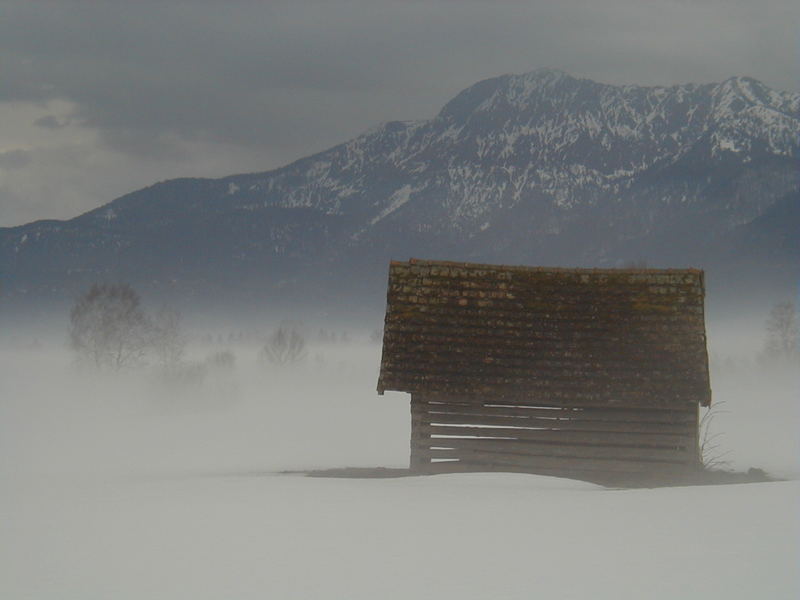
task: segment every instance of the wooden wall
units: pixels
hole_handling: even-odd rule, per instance
[[[411,469],[423,472],[488,471],[513,471],[554,475],[601,482],[656,479],[695,470],[700,466],[698,443],[698,407],[693,402],[671,408],[633,407],[546,406],[540,403],[518,399],[413,394],[411,402],[412,425],[411,444]]]

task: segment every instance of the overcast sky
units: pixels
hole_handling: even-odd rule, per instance
[[[155,181],[184,176],[216,176],[271,169],[346,140],[385,120],[430,118],[458,91],[484,78],[550,66],[603,82],[653,85],[719,81],[734,75],[749,75],[777,89],[798,91],[800,1],[794,0],[563,0],[555,1],[388,0],[136,1],[2,0],[0,22],[0,226],[11,226],[42,218],[70,218]]]

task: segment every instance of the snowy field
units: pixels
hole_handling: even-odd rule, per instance
[[[0,599],[69,599],[428,599],[569,599],[800,598],[800,406],[797,373],[761,367],[722,338],[712,347],[714,400],[721,407],[712,424],[717,456],[736,469],[761,468],[788,481],[756,484],[629,490],[613,490],[571,480],[513,474],[479,474],[363,480],[310,478],[279,471],[349,466],[406,467],[409,429],[408,401],[404,395],[374,393],[380,346],[361,342],[312,346],[305,364],[289,368],[266,367],[257,361],[255,347],[237,346],[234,368],[210,369],[202,379],[169,383],[142,372],[103,377],[75,368],[61,336],[33,345],[26,339],[2,340],[0,364]],[[214,349],[196,344],[191,353],[199,359]]]

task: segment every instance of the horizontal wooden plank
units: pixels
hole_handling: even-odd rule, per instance
[[[547,430],[537,430],[491,427],[467,427],[436,425],[419,427],[420,431],[425,435],[476,438],[498,438],[543,441],[584,444],[600,444],[620,446],[679,447],[688,447],[695,443],[694,435],[688,435],[658,434],[654,433],[646,434],[622,432],[594,432]]]
[[[503,385],[493,386],[472,381],[456,381],[444,384],[436,381],[431,382],[425,378],[419,378],[410,382],[411,389],[400,390],[414,395],[435,392],[451,395],[472,395],[481,394],[489,399],[494,392],[498,392],[498,403],[537,408],[592,408],[647,409],[680,410],[697,408],[700,394],[670,393],[666,388],[656,393],[649,393],[645,391],[628,390],[616,391],[609,386],[592,387],[588,385],[583,389],[576,388],[560,389],[556,386],[538,386],[526,381],[504,380]],[[511,399],[520,390],[524,390],[524,395],[519,393],[520,400]],[[702,396],[709,397],[708,392]]]
[[[422,413],[425,424],[484,425],[489,426],[530,428],[539,429],[556,429],[566,431],[596,431],[619,432],[648,433],[668,433],[689,435],[694,433],[695,429],[690,423],[660,423],[638,422],[606,421],[597,420],[589,421],[572,420],[565,418],[548,418],[517,416],[497,416],[452,414],[437,412]]]
[[[605,421],[635,423],[652,423],[695,424],[697,409],[680,411],[668,410],[645,410],[607,409],[547,408],[530,406],[506,405],[438,403],[430,402],[428,403],[412,403],[412,410],[420,415],[433,414],[467,415],[480,416],[503,416],[527,418],[556,419],[568,419],[574,421]]]
[[[696,461],[696,453],[687,448],[680,450],[663,448],[618,447],[548,443],[525,441],[481,439],[459,439],[443,442],[433,439],[414,447],[414,451],[426,456],[458,458],[460,452],[480,452],[537,456],[631,459],[687,463]]]
[[[697,415],[697,404],[691,401],[679,402],[667,406],[650,404],[636,405],[610,404],[593,405],[585,403],[564,403],[544,401],[524,391],[513,393],[460,394],[455,395],[432,392],[413,392],[411,399],[412,408],[417,407],[423,408],[427,405],[477,408],[519,408],[523,410],[541,409],[545,411],[555,411],[559,410],[576,412],[588,416],[602,417],[606,415],[619,415],[623,418],[628,415],[633,421],[639,416],[653,415],[657,420],[662,413],[671,417],[681,414]]]

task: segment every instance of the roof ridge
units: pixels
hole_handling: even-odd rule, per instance
[[[644,274],[655,273],[680,273],[703,274],[703,269],[693,267],[681,268],[628,268],[622,267],[618,268],[572,267],[558,267],[496,264],[438,260],[410,258],[407,262],[403,261],[392,260],[389,265],[432,266],[445,266],[463,268],[471,268],[485,270],[508,271],[541,272],[599,273],[619,273],[623,272],[634,274],[640,273]]]

